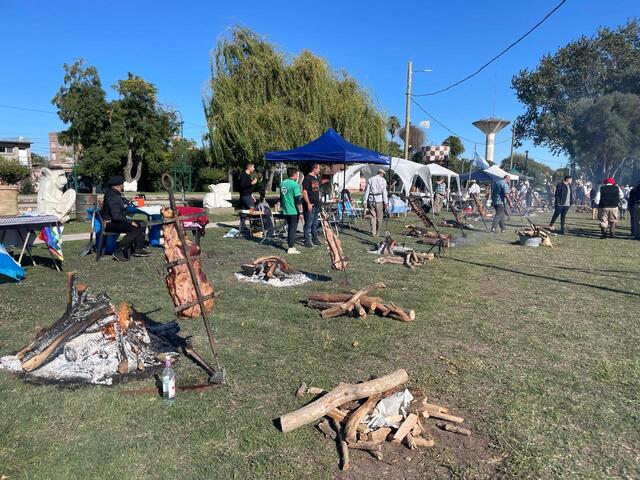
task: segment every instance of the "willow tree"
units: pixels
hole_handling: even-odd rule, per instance
[[[233,171],[251,162],[264,169],[263,158],[265,151],[295,148],[314,139],[331,127],[351,142],[374,150],[384,150],[386,146],[384,118],[374,105],[369,96],[346,72],[336,72],[322,59],[305,50],[295,58],[285,55],[257,34],[245,28],[235,28],[230,38],[220,40],[211,58],[211,76],[209,90],[203,101],[214,165]],[[273,169],[268,170],[266,187],[269,191],[273,175]]]

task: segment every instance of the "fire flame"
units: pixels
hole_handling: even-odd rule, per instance
[[[132,321],[129,306],[126,302],[121,304],[118,310],[118,324],[121,332],[125,333]],[[111,323],[102,329],[104,336],[108,338],[115,338],[116,334],[115,327],[115,323]]]

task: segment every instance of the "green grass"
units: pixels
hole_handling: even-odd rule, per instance
[[[271,420],[302,405],[293,395],[300,382],[329,389],[340,381],[356,381],[405,367],[413,385],[422,387],[433,402],[446,404],[466,419],[474,434],[488,440],[491,458],[503,459],[489,466],[471,455],[462,463],[441,444],[430,450],[410,453],[425,465],[438,464],[458,478],[490,477],[523,478],[638,478],[640,474],[640,370],[638,313],[640,301],[640,242],[624,238],[602,241],[593,236],[554,237],[555,249],[514,246],[516,219],[507,235],[473,233],[446,257],[413,272],[397,265],[377,265],[368,253],[370,237],[352,230],[341,236],[351,263],[348,275],[355,287],[381,280],[389,287],[379,295],[400,305],[416,309],[417,319],[410,324],[374,317],[363,320],[344,318],[324,320],[300,303],[310,291],[338,291],[342,275],[327,271],[328,257],[325,249],[314,249],[291,259],[296,268],[331,275],[334,280],[281,290],[236,282],[233,274],[243,262],[275,250],[243,240],[222,240],[223,229],[209,230],[203,240],[204,262],[209,279],[225,294],[218,300],[213,318],[223,364],[227,367],[229,386],[216,391],[180,395],[175,405],[167,409],[156,396],[123,396],[120,390],[153,385],[152,379],[111,387],[88,387],[71,390],[32,385],[0,372],[0,473],[11,478],[228,478],[321,479],[338,477],[336,449],[309,425],[284,435],[274,427]],[[76,257],[83,242],[65,243],[66,270],[77,270],[93,292],[107,292],[115,303],[126,300],[158,322],[172,321],[171,303],[157,269],[164,262],[160,250],[151,257],[125,264]],[[25,282],[0,286],[0,353],[16,351],[31,339],[39,326],[47,326],[64,311],[64,275],[43,267],[29,268]],[[188,360],[177,365],[178,384],[200,383],[205,377]],[[203,327],[198,319],[182,322],[184,333],[195,335],[196,347],[207,353]],[[576,214],[569,217],[569,230],[595,236],[595,222]],[[414,239],[400,236],[404,219],[389,223],[398,241],[414,244]],[[363,452],[352,452],[354,463],[365,460]]]

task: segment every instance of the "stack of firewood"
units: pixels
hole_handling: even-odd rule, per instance
[[[342,248],[341,240],[340,240],[331,227],[326,213],[323,208],[320,216],[323,233],[325,239],[326,247],[330,255],[331,261],[331,268],[340,271],[346,270],[348,264],[344,255]]]
[[[386,263],[400,264],[412,269],[417,266],[421,266],[433,260],[436,256],[431,253],[420,253],[409,247],[401,246],[388,234],[380,244],[377,249],[369,253],[372,253],[384,255],[374,260],[379,264],[388,264]]]
[[[408,224],[404,226],[408,231],[406,235],[419,238],[418,243],[433,245],[438,244],[441,240],[445,249],[455,245],[452,236],[447,233],[438,234],[418,225]]]
[[[331,391],[307,386],[303,382],[296,394],[299,399],[307,395],[315,395],[317,399],[298,410],[280,417],[281,430],[286,433],[306,424],[321,420],[316,426],[326,437],[336,441],[341,455],[340,468],[346,471],[350,466],[349,449],[365,450],[378,460],[383,460],[383,446],[385,442],[404,445],[411,450],[434,446],[435,442],[428,433],[434,426],[446,431],[466,436],[471,435],[471,431],[458,425],[464,422],[463,418],[450,414],[448,408],[427,402],[427,397],[421,389],[413,388],[405,389],[402,385],[408,382],[408,373],[404,370],[399,370],[383,377],[356,384],[341,383]],[[382,414],[380,409],[374,417],[378,403],[394,395],[399,395],[403,398],[401,407],[395,411]]]
[[[526,237],[531,238],[540,237],[542,240],[542,245],[544,246],[553,247],[550,237],[551,233],[548,229],[537,225],[530,221],[530,226],[526,227],[516,230],[516,234],[520,237]]]
[[[379,282],[363,288],[355,292],[343,294],[315,293],[308,295],[308,307],[321,310],[321,316],[324,318],[331,318],[341,316],[354,315],[360,318],[366,318],[368,314],[376,314],[383,317],[388,317],[405,322],[409,322],[415,320],[415,310],[403,308],[397,306],[392,302],[386,303],[379,297],[371,297],[367,294],[377,289],[386,288],[383,282]]]
[[[283,258],[276,256],[265,256],[258,258],[252,262],[241,265],[242,272],[247,276],[264,276],[264,279],[268,281],[275,276],[282,275],[282,274],[289,275],[294,274],[299,272],[291,267]]]

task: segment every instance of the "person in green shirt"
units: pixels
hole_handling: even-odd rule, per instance
[[[299,254],[300,252],[294,246],[298,223],[299,219],[302,215],[302,195],[300,185],[298,184],[299,170],[295,167],[288,167],[287,172],[288,178],[283,181],[280,186],[280,197],[282,213],[286,221],[288,233],[288,254]]]

